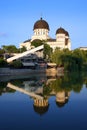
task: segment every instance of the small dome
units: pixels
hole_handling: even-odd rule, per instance
[[[69,36],[68,32],[64,29],[61,27],[58,29],[57,28],[56,34],[66,34],[64,35]]]
[[[68,36],[69,36],[69,34],[66,30],[65,32],[65,35]]]
[[[65,30],[64,29],[60,27],[61,28],[57,29],[56,34],[65,34]]]
[[[64,106],[64,105],[68,103],[68,99],[65,99],[65,102],[57,102],[56,100],[56,105],[60,108]]]
[[[44,107],[40,107],[33,105],[34,111],[39,114],[42,115],[44,114],[48,111],[49,107],[49,103],[48,105]]]
[[[41,18],[40,20],[36,21],[36,23],[34,25],[33,30],[38,29],[46,29],[50,30],[49,27],[48,23],[44,20]]]

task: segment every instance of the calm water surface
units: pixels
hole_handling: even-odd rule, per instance
[[[78,74],[73,74],[61,76],[53,77],[52,76],[48,77],[45,75],[34,75],[23,77],[6,77],[1,76],[0,79],[0,130],[20,130],[18,129],[25,130],[48,130],[46,129],[53,130],[82,130],[87,130],[87,76],[84,74],[80,73]]]

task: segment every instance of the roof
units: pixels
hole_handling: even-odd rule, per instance
[[[47,106],[43,107],[33,105],[34,111],[39,114],[42,115],[44,114],[48,111],[49,107],[49,103]]]
[[[56,30],[56,34],[66,34],[64,35],[69,36],[69,33],[63,28],[61,27]]]
[[[41,18],[40,20],[36,21],[34,25],[33,30],[38,29],[46,29],[50,30],[49,27],[48,23],[46,21]]]
[[[47,39],[48,42],[55,42],[57,40],[55,39]]]
[[[30,42],[32,40],[30,39],[27,40],[22,43]]]
[[[69,36],[69,34],[66,30],[65,32],[65,35],[68,36]]]

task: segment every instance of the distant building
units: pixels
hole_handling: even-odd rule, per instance
[[[79,47],[78,49],[86,51],[87,49],[87,47]]]
[[[41,18],[40,20],[36,21],[33,28],[33,32],[34,32],[32,37],[30,38],[32,39],[29,39],[20,44],[20,48],[24,46],[24,48],[25,46],[27,50],[30,50],[32,48],[31,43],[32,41],[37,40],[45,41],[45,44],[46,42],[49,46],[50,44],[51,49],[52,47],[54,51],[56,47],[61,48],[59,49],[69,48],[67,49],[71,50],[71,44],[69,36],[69,34],[66,30],[61,27],[56,30],[56,38],[54,39],[49,36],[49,32],[50,30],[49,25],[46,21]]]

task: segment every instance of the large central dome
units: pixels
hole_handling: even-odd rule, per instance
[[[49,31],[49,26],[47,22],[41,18],[40,20],[36,21],[36,23],[34,25],[33,30],[38,29],[48,29]]]

